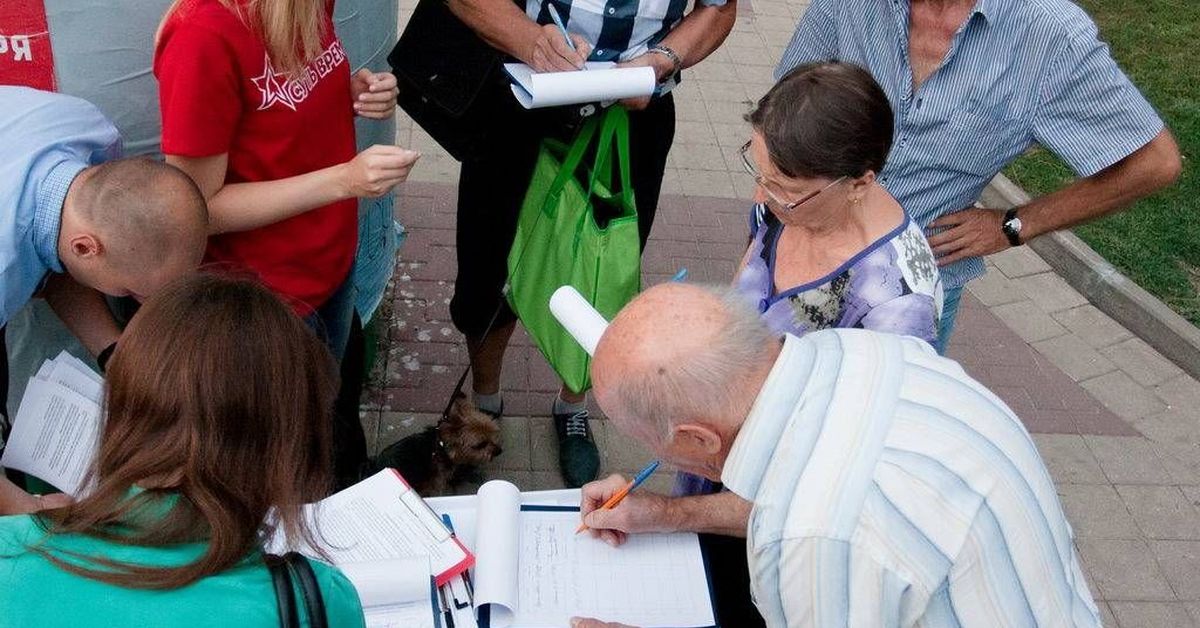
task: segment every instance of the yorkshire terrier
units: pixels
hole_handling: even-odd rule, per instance
[[[422,496],[444,495],[456,484],[482,478],[477,467],[502,454],[500,426],[492,417],[480,411],[461,392],[437,424],[404,438],[382,450],[375,460],[377,466],[396,468],[409,484]]]

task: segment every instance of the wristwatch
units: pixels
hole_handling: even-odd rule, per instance
[[[1020,233],[1022,228],[1022,221],[1017,215],[1018,208],[1011,208],[1005,214],[1002,224],[1002,230],[1011,245],[1015,247],[1022,245]]]
[[[681,70],[683,65],[682,60],[674,50],[664,45],[658,44],[647,49],[647,53],[658,54],[666,57],[671,61],[673,68],[671,74],[663,82],[678,74]]]

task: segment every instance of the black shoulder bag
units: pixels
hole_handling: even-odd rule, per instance
[[[508,87],[501,68],[502,53],[487,44],[474,31],[451,12],[445,0],[419,0],[410,21],[387,59],[399,83],[398,105],[440,145],[459,161],[470,155],[486,140],[490,117],[483,93],[499,94]]]
[[[264,558],[272,577],[278,608],[281,628],[300,628],[299,615],[293,589],[293,578],[298,581],[310,628],[329,628],[322,595],[313,570],[307,559],[298,553],[290,552],[282,556],[266,554]]]

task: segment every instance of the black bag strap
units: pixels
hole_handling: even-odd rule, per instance
[[[271,576],[276,599],[281,628],[299,628],[299,622],[296,612],[295,601],[290,570],[282,557],[269,554],[265,554],[264,559]]]
[[[326,612],[321,591],[314,572],[307,558],[296,552],[290,552],[283,557],[299,583],[308,618],[309,628],[328,628]]]

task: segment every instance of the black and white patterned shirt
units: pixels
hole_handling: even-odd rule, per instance
[[[552,1],[570,33],[581,35],[594,46],[589,61],[626,61],[642,54],[661,41],[683,18],[688,6],[687,0],[525,0],[526,14],[541,25],[554,23],[547,7]],[[697,0],[698,4],[706,6],[723,6],[727,0]]]

